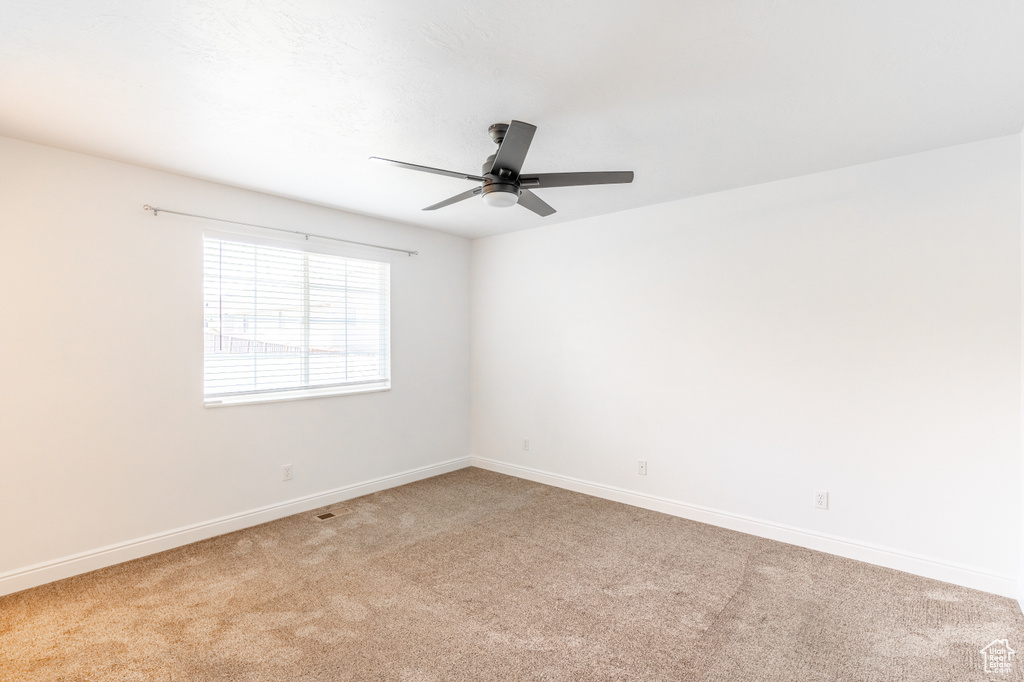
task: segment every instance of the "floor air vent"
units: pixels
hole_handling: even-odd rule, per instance
[[[314,516],[319,520],[327,520],[345,514],[349,513],[352,509],[344,508],[340,508],[332,511],[325,511]]]

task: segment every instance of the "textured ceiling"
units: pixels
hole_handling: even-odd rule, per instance
[[[794,2],[784,0],[623,2],[619,0],[495,3],[464,0],[244,0],[226,1],[5,0],[0,25],[0,135],[72,149],[473,237],[502,233],[1018,132],[1024,125],[1024,2],[996,0]],[[469,182],[367,163],[371,154],[476,174],[494,146],[485,132],[490,123],[516,118],[539,126],[524,171],[635,170],[633,185],[536,190],[558,213],[543,219],[519,207],[495,210],[477,198],[428,214],[420,208],[472,187]]]

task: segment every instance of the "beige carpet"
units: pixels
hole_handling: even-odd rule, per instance
[[[9,596],[0,599],[0,680],[406,680],[646,680],[743,681],[1020,680],[1022,664],[1006,675],[984,673],[980,649],[1000,638],[1024,653],[1024,622],[1015,601],[476,469],[467,469],[331,507],[340,515],[325,521],[303,514]]]

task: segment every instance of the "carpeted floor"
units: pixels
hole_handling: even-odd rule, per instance
[[[0,598],[0,678],[4,680],[263,680],[286,681],[393,680],[626,680],[748,681],[1020,680],[1022,664],[1004,675],[985,673],[980,650],[996,638],[1024,648],[1024,618],[1013,600],[480,470],[467,469],[333,506],[337,517],[322,521],[307,513]]]

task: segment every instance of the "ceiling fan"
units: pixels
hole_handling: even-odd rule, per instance
[[[412,170],[479,182],[479,186],[427,207],[421,210],[435,210],[480,195],[489,206],[508,207],[519,204],[543,217],[557,212],[530,189],[541,188],[626,183],[631,183],[635,174],[631,171],[548,173],[538,174],[521,174],[521,169],[537,127],[514,119],[509,123],[497,123],[489,127],[488,132],[491,138],[498,146],[496,153],[489,156],[483,165],[481,175],[472,175],[377,157],[369,159]]]

